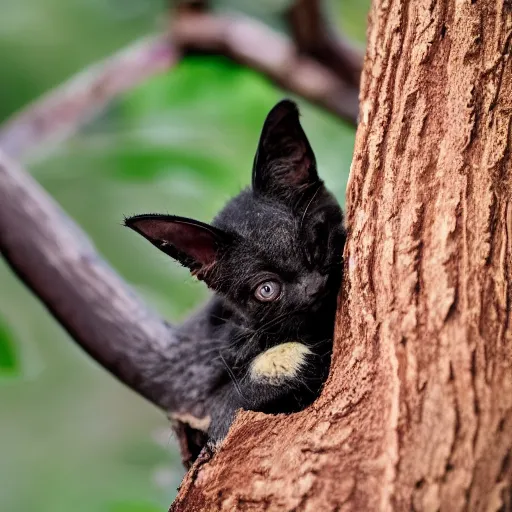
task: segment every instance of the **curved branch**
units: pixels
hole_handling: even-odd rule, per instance
[[[181,12],[171,27],[172,36],[175,43],[186,51],[218,54],[226,56],[238,63],[260,72],[282,88],[300,96],[350,122],[356,125],[358,113],[358,88],[340,79],[332,70],[311,58],[300,54],[295,45],[279,34],[258,21],[238,16],[218,16],[192,9]]]
[[[188,413],[202,418],[209,389],[195,378],[208,379],[211,371],[208,359],[197,361],[200,340],[193,345],[179,338],[178,332],[147,307],[101,258],[85,235],[31,177],[0,151],[0,251],[14,271],[36,295],[79,344],[98,362],[128,386],[168,412]]]
[[[363,54],[345,39],[338,34],[327,20],[323,11],[321,0],[296,0],[289,9],[287,16],[295,42],[302,53],[308,55],[327,67],[342,80],[358,90],[363,62]]]
[[[224,55],[238,63],[260,72],[282,88],[302,97],[344,119],[356,125],[358,113],[358,88],[338,72],[333,62],[323,59],[321,52],[307,51],[310,57],[299,54],[304,48],[305,38],[297,37],[298,47],[284,37],[256,20],[240,17],[219,16],[192,10],[182,10],[173,23],[171,36],[163,35],[151,37],[134,44],[79,74],[26,107],[0,127],[0,148],[11,157],[18,158],[33,150],[67,139],[117,96],[156,74],[163,72],[176,64],[180,57],[180,50]]]
[[[77,75],[31,104],[15,115],[0,128],[0,148],[11,157],[16,158],[37,147],[51,143],[55,143],[69,137],[76,132],[79,127],[92,118],[115,97],[139,84],[149,77],[166,70],[176,63],[178,56],[176,51],[164,35],[159,35],[139,41]]]

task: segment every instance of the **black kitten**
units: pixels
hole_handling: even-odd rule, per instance
[[[345,239],[342,211],[317,174],[315,157],[300,123],[297,105],[285,99],[271,110],[264,124],[253,167],[252,185],[230,201],[210,225],[186,218],[163,215],[140,215],[126,219],[126,225],[141,234],[157,247],[190,269],[193,274],[215,292],[213,297],[199,313],[181,327],[182,337],[192,339],[197,336],[212,340],[212,365],[219,365],[219,378],[211,384],[215,405],[208,428],[209,438],[217,444],[226,434],[238,408],[272,413],[297,411],[311,403],[317,396],[328,373],[337,296],[342,274],[342,252]]]

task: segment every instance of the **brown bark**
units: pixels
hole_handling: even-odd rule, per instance
[[[512,510],[512,175],[511,152],[512,130],[512,5],[506,0],[389,0],[375,0],[371,11],[367,53],[362,80],[360,122],[347,197],[350,234],[346,252],[346,279],[341,298],[331,376],[321,396],[309,410],[287,417],[244,412],[240,414],[223,447],[210,461],[199,463],[186,477],[172,510],[299,510],[310,511],[355,510],[487,511]]]

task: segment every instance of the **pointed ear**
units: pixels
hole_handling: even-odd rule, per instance
[[[161,250],[175,259],[188,268],[201,280],[205,279],[218,260],[220,253],[229,243],[229,236],[221,230],[195,220],[181,217],[166,215],[149,214],[130,217],[125,219],[125,225],[140,234]]]
[[[299,121],[299,111],[297,105],[289,100],[282,100],[268,114],[263,127],[254,163],[252,181],[254,191],[263,194],[288,197],[296,192],[302,192],[313,186],[321,183],[317,173],[315,156],[312,149]]]

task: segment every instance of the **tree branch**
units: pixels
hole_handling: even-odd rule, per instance
[[[138,42],[73,77],[67,82],[30,104],[4,124],[0,129],[0,148],[10,156],[16,158],[37,147],[58,142],[74,134],[78,128],[93,117],[112,99],[142,82],[146,79],[171,67],[177,60],[177,53],[165,36],[154,36]]]
[[[358,88],[341,80],[327,67],[309,57],[301,56],[295,46],[284,37],[257,21],[239,16],[218,16],[194,10],[187,10],[179,15],[171,27],[171,34],[177,45],[186,51],[211,53],[225,55],[236,62],[260,72],[284,89],[300,96],[344,119],[356,124],[358,112]]]
[[[322,9],[322,0],[295,0],[288,11],[287,16],[295,42],[300,52],[313,58],[336,74],[339,78],[354,88],[358,93],[364,55],[345,39],[338,35],[326,18]]]
[[[180,59],[181,50],[224,55],[238,63],[260,72],[282,88],[302,97],[344,119],[356,124],[358,112],[358,87],[351,74],[359,74],[361,61],[357,55],[339,46],[341,53],[334,52],[334,42],[329,39],[331,46],[324,44],[315,49],[308,42],[308,34],[323,34],[320,21],[311,24],[313,32],[297,33],[298,48],[284,37],[257,21],[242,17],[219,16],[192,10],[183,10],[173,22],[170,36],[156,36],[140,41],[74,77],[17,113],[0,128],[0,148],[11,157],[18,158],[35,149],[62,141],[72,135],[117,96],[148,78],[173,66]],[[297,7],[297,18],[292,25],[297,29],[302,10]],[[300,55],[299,49],[311,56]]]
[[[127,385],[166,411],[204,417],[209,387],[200,384],[210,379],[212,371],[208,358],[198,356],[202,348],[211,350],[207,342],[203,348],[199,339],[192,345],[181,338],[176,330],[148,308],[101,258],[85,235],[31,177],[0,151],[0,251],[14,271],[36,295],[79,344],[98,362]]]

